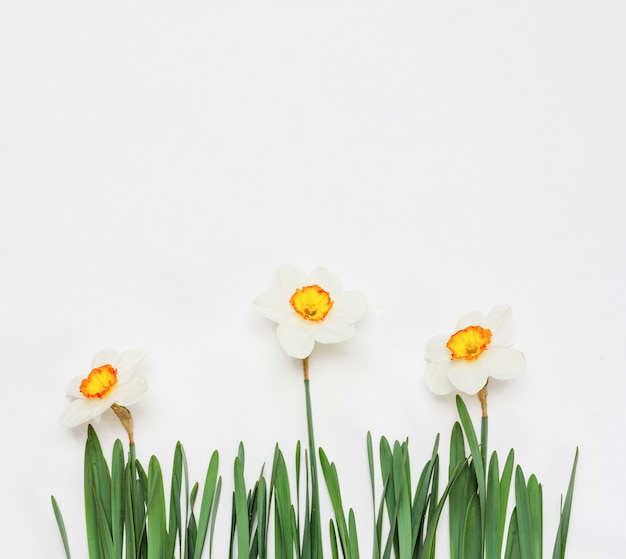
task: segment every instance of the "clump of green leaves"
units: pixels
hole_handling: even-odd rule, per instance
[[[526,478],[521,467],[514,464],[514,450],[510,450],[501,472],[497,452],[493,452],[487,464],[487,445],[488,417],[482,417],[480,443],[466,407],[461,397],[457,396],[456,400],[460,421],[455,424],[451,433],[449,476],[457,476],[449,495],[450,541],[450,559],[474,558],[479,559],[516,559],[543,559],[543,506],[541,486],[534,474]],[[566,497],[562,506],[559,525],[553,551],[553,559],[564,559],[578,456],[578,449],[575,456]],[[513,486],[515,502],[508,520],[508,528],[505,541],[504,537],[507,526],[507,513],[511,486]],[[465,442],[469,449],[469,458],[466,454]]]
[[[168,521],[166,515],[165,491],[161,467],[156,457],[150,459],[147,473],[135,455],[135,447],[131,443],[126,461],[120,440],[114,444],[110,470],[94,428],[89,426],[85,449],[84,476],[85,513],[89,559],[160,559],[167,557],[185,559],[199,559],[209,535],[209,557],[213,538],[214,526],[220,496],[221,480],[218,476],[218,453],[214,452],[209,463],[198,517],[193,513],[199,488],[196,482],[190,490],[186,457],[181,443],[177,443],[174,455],[170,492]],[[53,496],[52,502],[67,558],[71,557],[64,522],[57,503]]]

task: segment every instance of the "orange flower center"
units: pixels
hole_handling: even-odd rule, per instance
[[[86,378],[82,380],[80,387],[80,392],[87,398],[102,398],[108,394],[117,382],[117,370],[113,368],[109,363],[100,367],[94,368]]]
[[[331,299],[329,293],[317,285],[312,285],[296,289],[290,300],[290,303],[295,311],[303,318],[308,321],[319,322],[323,321],[335,303]]]
[[[491,330],[478,326],[468,326],[468,327],[453,334],[448,341],[446,346],[452,353],[451,360],[458,359],[463,359],[469,361],[475,360],[484,352],[491,341],[492,335]]]

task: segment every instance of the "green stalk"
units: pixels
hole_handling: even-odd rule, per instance
[[[303,361],[304,382],[305,390],[307,421],[309,448],[309,454],[311,474],[312,490],[312,503],[310,520],[311,526],[311,558],[316,559],[322,556],[321,535],[321,525],[319,499],[319,489],[316,457],[317,449],[315,445],[312,412],[308,368],[308,356]]]

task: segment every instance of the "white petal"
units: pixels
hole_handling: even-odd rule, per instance
[[[430,363],[427,363],[425,373],[425,381],[430,390],[435,394],[440,395],[448,394],[455,389],[448,379],[449,363]]]
[[[434,337],[427,341],[425,348],[425,357],[430,361],[440,363],[450,362],[451,358],[451,352],[446,346],[450,336],[446,334],[442,334]]]
[[[280,344],[289,356],[301,359],[309,356],[314,348],[315,338],[313,329],[303,320],[292,323],[283,323],[278,325],[277,329],[277,333]]]
[[[525,358],[523,353],[516,349],[504,347],[489,347],[479,358],[486,370],[489,376],[501,380],[507,380],[515,377],[522,373],[525,367]]]
[[[94,357],[92,361],[92,368],[96,368],[108,364],[112,364],[117,360],[119,356],[118,352],[111,348],[105,348],[97,353]]]
[[[306,281],[307,285],[317,285],[329,293],[332,299],[342,293],[341,284],[335,275],[328,269],[320,267],[315,269],[307,276]]]
[[[287,265],[277,269],[274,278],[274,287],[279,288],[286,289],[290,291],[295,291],[295,289],[305,285],[306,273],[301,269],[295,266]]]
[[[471,362],[456,360],[452,362],[448,375],[449,381],[459,390],[467,394],[474,395],[487,384],[488,376],[486,368],[480,364],[480,357],[479,360]]]
[[[349,324],[355,323],[367,313],[368,306],[365,298],[360,292],[344,292],[337,296],[335,300],[332,308],[328,316],[332,316],[341,320]]]
[[[332,317],[329,314],[323,322],[317,324],[314,331],[315,340],[321,343],[338,343],[346,340],[353,336],[354,332],[354,326],[343,321]]]
[[[76,376],[72,380],[68,388],[66,395],[73,398],[78,398],[82,399],[84,397],[80,391],[80,386],[84,377]]]
[[[96,420],[103,414],[112,403],[107,399],[87,399],[83,397],[81,399],[75,400],[71,403],[68,406],[63,412],[60,419],[62,425],[69,427],[73,427],[89,421]]]
[[[124,382],[131,377],[136,366],[146,357],[147,353],[143,350],[139,349],[128,350],[121,353],[115,363],[110,363],[118,371],[118,382]]]
[[[253,302],[254,306],[261,315],[268,319],[278,323],[283,322],[289,318],[295,313],[289,301],[294,292],[288,292],[283,289],[272,289],[257,297]]]
[[[456,331],[464,329],[472,325],[476,326],[477,325],[484,326],[485,318],[483,314],[478,311],[474,311],[461,316],[457,322]]]
[[[111,392],[110,395],[111,400],[121,405],[126,406],[130,405],[138,401],[147,390],[147,381],[142,377],[136,377],[123,384],[117,384]]]
[[[492,332],[492,345],[504,345],[507,341],[511,332],[512,320],[512,309],[508,306],[505,305],[495,306],[487,316],[483,325],[485,328],[489,328]]]

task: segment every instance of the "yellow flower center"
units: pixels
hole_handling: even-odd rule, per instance
[[[312,285],[296,289],[290,300],[290,303],[295,311],[303,318],[308,321],[319,322],[324,320],[334,303],[331,299],[329,293],[317,285]]]
[[[80,392],[87,398],[102,398],[108,394],[117,382],[117,371],[109,363],[100,367],[94,368],[86,378],[82,380],[80,387]]]
[[[469,361],[475,360],[486,350],[488,345],[491,341],[492,333],[490,329],[486,329],[480,326],[468,326],[468,327],[453,334],[448,341],[446,346],[452,353],[451,360],[458,359],[463,359]]]

